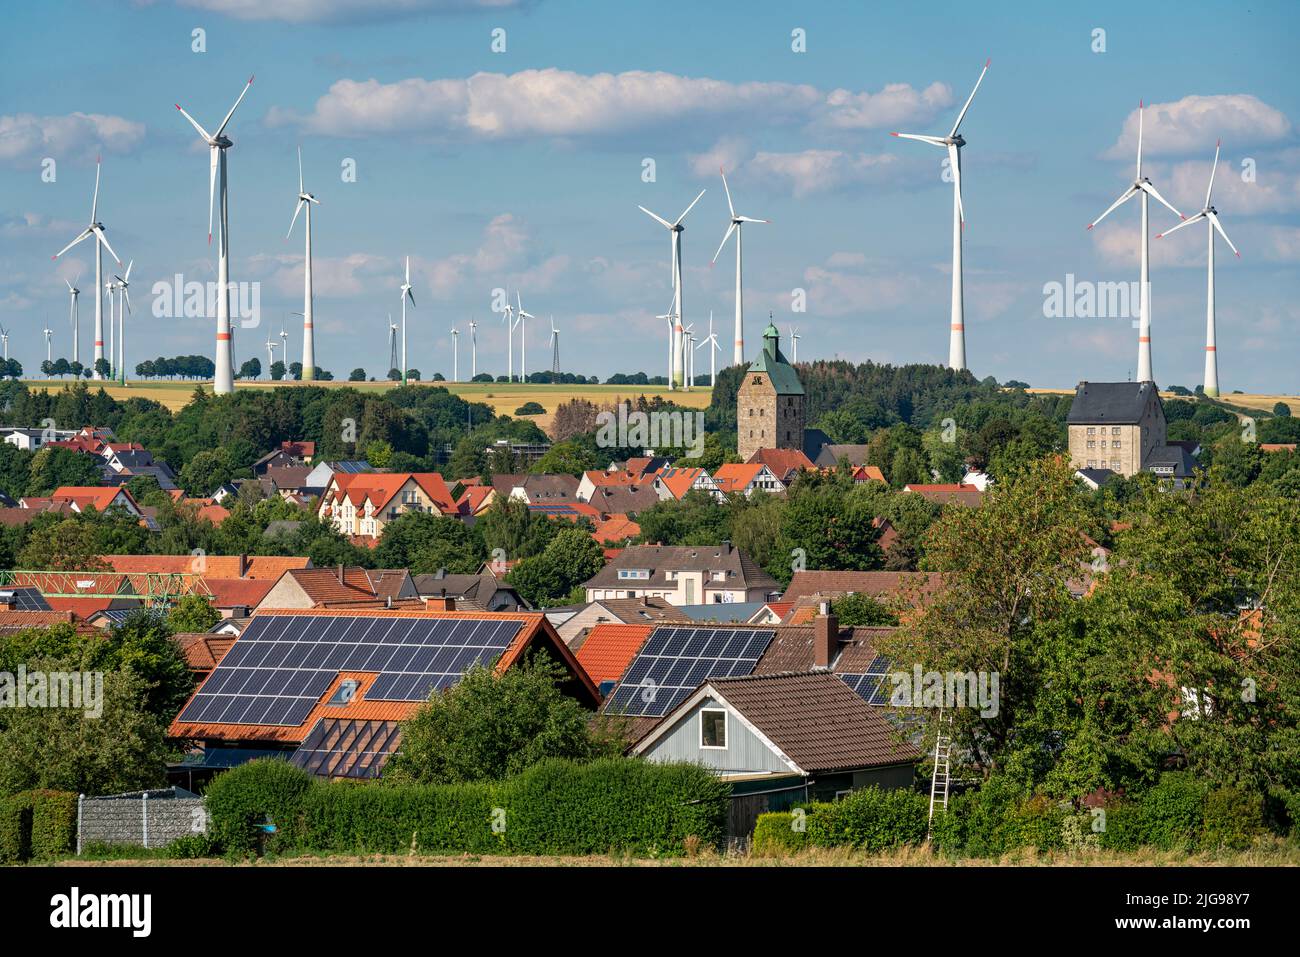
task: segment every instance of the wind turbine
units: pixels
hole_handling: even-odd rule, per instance
[[[518,321],[514,317],[514,307],[509,304],[507,293],[506,302],[502,317],[507,326],[508,336],[508,374],[507,378],[508,382],[514,382],[513,369],[513,333]]]
[[[402,307],[401,328],[401,381],[403,385],[407,385],[407,348],[406,325],[406,306],[408,299],[414,308],[415,302],[413,296],[413,287],[410,282],[409,255],[405,260],[405,279],[401,287],[401,303]]]
[[[1150,330],[1151,318],[1150,295],[1149,260],[1148,197],[1153,197],[1181,218],[1187,219],[1159,194],[1149,179],[1142,175],[1143,104],[1140,100],[1136,175],[1134,181],[1107,210],[1086,228],[1090,230],[1114,210],[1136,194],[1141,196],[1139,341],[1137,382],[1153,382]]]
[[[123,308],[124,302],[126,311],[132,311],[129,296],[129,276],[134,263],[131,259],[124,276],[115,276],[118,290],[118,332],[117,336],[118,356],[117,364],[119,376],[119,384],[125,387],[124,340],[124,315]]]
[[[398,368],[398,325],[393,320],[393,313],[389,312],[389,371]]]
[[[52,362],[52,337],[53,331],[47,325],[43,330],[43,332],[47,346],[47,361]]]
[[[8,353],[9,333],[3,326],[0,326],[0,340],[3,344],[3,358],[6,363],[9,357]]]
[[[527,313],[523,308],[519,292],[517,289],[517,301],[518,305],[517,320],[520,326],[521,348],[521,382],[526,382],[526,320],[537,318],[531,314]]]
[[[551,331],[550,343],[552,350],[552,370],[553,376],[558,377],[559,371],[559,331],[554,323],[553,316],[550,317]]]
[[[102,300],[99,292],[103,284],[101,246],[113,256],[116,263],[120,266],[120,260],[113,251],[106,238],[104,225],[97,220],[97,199],[99,187],[101,164],[97,156],[96,180],[89,225],[71,242],[51,258],[56,259],[65,252],[84,240],[93,236],[96,240],[95,267],[96,310],[95,315],[95,362],[103,358],[103,325]],[[95,379],[102,378],[97,369],[93,373]]]
[[[734,231],[736,238],[735,328],[733,363],[740,366],[744,361],[743,328],[742,246],[743,224],[749,222],[769,224],[768,220],[739,215],[735,212],[725,175],[725,171],[720,167],[731,217],[729,226],[725,233],[711,264],[715,264],[727,241]]]
[[[115,363],[114,336],[115,329],[114,310],[114,293],[117,288],[115,281],[111,279],[104,284],[105,294],[108,300],[108,321],[107,332],[108,360],[110,367],[110,378],[116,378],[116,371],[113,367]]]
[[[288,377],[287,346],[288,334],[285,329],[282,319],[282,327],[279,333],[282,362],[285,367],[285,376]]]
[[[477,377],[476,364],[476,329],[477,325],[475,321],[471,318],[469,325],[471,344],[471,359],[472,363],[471,374],[471,380]]]
[[[269,379],[271,375],[271,366],[273,366],[275,361],[274,357],[275,353],[276,344],[270,330],[268,328],[268,338],[265,344],[267,348],[268,354],[267,374]]]
[[[1212,189],[1221,147],[1221,140],[1216,143],[1216,151],[1206,196],[1204,208],[1198,213],[1156,237],[1158,239],[1202,219],[1207,222],[1207,333],[1203,392],[1209,396],[1219,396],[1215,316],[1215,230],[1219,233],[1239,259],[1241,255],[1230,241],[1219,220],[1217,210],[1211,203]]]
[[[458,373],[458,339],[459,333],[454,324],[449,331],[452,338],[453,346],[453,373],[452,382],[459,382]]]
[[[792,352],[791,361],[792,365],[797,363],[797,343],[800,337],[797,332],[797,328],[792,325],[790,327],[790,335]]]
[[[80,291],[73,282],[68,282],[65,278],[70,294],[70,321],[73,332],[73,361],[79,362],[79,318],[78,299]],[[79,281],[80,275],[79,273],[76,280]]]
[[[669,389],[671,389],[673,380],[672,377],[674,366],[674,348],[676,344],[674,335],[675,321],[675,314],[674,310],[675,296],[674,297],[674,302],[670,303],[670,308],[667,314],[655,316],[657,319],[666,320],[668,324],[669,331],[668,342],[668,375],[667,379]]]
[[[704,339],[695,348],[697,349],[709,346],[710,364],[710,389],[716,386],[716,355],[721,349],[713,329],[713,318],[712,309],[710,311],[709,335]]]
[[[694,346],[693,323],[683,329],[683,346],[684,354],[682,359],[686,380],[686,391],[690,391],[694,384]]]
[[[320,202],[315,197],[304,189],[301,153],[302,148],[298,147],[298,158],[300,185],[294,213],[286,238],[291,234],[299,214],[305,207],[305,268],[304,291],[304,339],[303,344],[302,381],[311,381],[315,379],[313,313],[312,252],[311,237],[311,206]]]
[[[672,312],[676,320],[672,330],[673,343],[670,352],[673,357],[673,363],[669,379],[669,389],[682,386],[683,369],[681,365],[682,317],[683,313],[682,266],[682,243],[681,238],[685,228],[682,223],[686,216],[706,191],[702,190],[675,221],[671,223],[641,205],[638,208],[670,231],[672,242],[671,248],[672,252],[671,266],[674,297]]]
[[[943,137],[893,132],[893,136],[916,140],[946,149],[954,187],[953,245],[949,367],[954,370],[964,370],[966,366],[966,352],[965,345],[962,256],[962,233],[964,225],[964,214],[961,185],[961,148],[967,144],[958,130],[991,62],[991,57],[985,64],[976,84],[947,136]]]
[[[177,103],[176,107],[191,124],[210,148],[210,210],[209,245],[212,239],[213,205],[218,178],[220,182],[220,203],[218,251],[219,255],[215,375],[213,389],[215,394],[227,394],[233,392],[233,363],[229,306],[228,187],[226,151],[234,144],[223,132],[254,81],[251,75],[244,89],[214,134],[210,134],[201,126]]]

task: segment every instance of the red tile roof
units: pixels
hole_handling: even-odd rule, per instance
[[[742,464],[730,463],[721,466],[713,473],[713,478],[720,491],[727,493],[736,493],[743,492],[754,480],[764,467],[763,462]]]
[[[793,474],[805,469],[812,470],[815,466],[801,450],[769,448],[756,450],[747,461],[747,464],[764,464],[783,482],[789,481]]]
[[[211,593],[211,604],[218,608],[232,608],[240,606],[254,608],[261,602],[275,585],[275,581],[268,579],[222,579],[207,577],[205,581]]]
[[[619,680],[649,635],[653,626],[600,623],[593,626],[577,652],[577,659],[595,683]]]
[[[236,636],[205,633],[182,633],[173,636],[173,641],[185,657],[191,671],[202,672],[209,672],[213,670],[235,642]]]
[[[79,486],[60,486],[49,497],[55,501],[65,501],[74,503],[82,509],[92,506],[101,512],[107,509],[119,495],[124,497],[132,507],[139,509],[129,491],[123,487]]]
[[[640,525],[629,519],[626,515],[618,514],[598,523],[592,536],[599,543],[619,542],[629,538],[634,538],[640,535],[641,531]]]
[[[10,631],[38,627],[42,628],[64,623],[71,624],[77,622],[77,615],[69,610],[34,611],[18,610],[0,610],[0,631]]]
[[[457,515],[457,507],[440,473],[423,473],[335,473],[331,480],[335,491],[327,494],[326,498],[340,505],[345,497],[359,507],[368,497],[372,502],[376,512],[382,511],[406,484],[412,481],[419,486],[443,514]]]
[[[908,596],[915,592],[921,597],[931,594],[943,586],[941,573],[877,571],[818,571],[808,570],[795,572],[789,585],[782,596],[783,601],[796,601],[807,596],[864,593],[874,598],[885,596]]]
[[[309,567],[311,560],[305,556],[266,556],[208,555],[200,557],[188,555],[104,555],[104,559],[114,571],[126,573],[163,573],[198,574],[217,579],[259,579],[274,582],[288,569]]]
[[[657,480],[670,492],[675,499],[680,499],[688,493],[697,479],[706,471],[702,468],[676,468],[663,470],[656,475]]]

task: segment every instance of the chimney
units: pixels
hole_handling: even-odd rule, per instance
[[[426,597],[425,602],[425,610],[434,612],[455,611],[455,598],[446,596],[444,590],[444,594],[438,597]]]
[[[345,565],[341,562],[338,566],[337,573],[338,580],[341,584],[345,584]]]
[[[829,601],[823,600],[819,606],[819,612],[813,622],[813,663],[815,668],[824,669],[829,668],[838,648],[838,618],[831,610]]]
[[[731,551],[731,540],[722,540],[722,553],[725,555],[729,555]]]
[[[247,553],[242,553],[237,557],[239,558],[238,567],[238,573],[237,577],[242,578],[247,574],[249,567],[249,559]]]
[[[11,592],[0,593],[0,610],[4,610],[11,611],[16,609],[17,605],[17,600],[15,594]]]

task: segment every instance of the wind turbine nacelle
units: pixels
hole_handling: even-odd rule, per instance
[[[959,133],[949,138],[950,143],[960,148],[966,146],[966,141],[962,135]]]
[[[233,141],[223,134],[210,141],[211,145],[215,146],[222,149],[227,149],[233,146]]]

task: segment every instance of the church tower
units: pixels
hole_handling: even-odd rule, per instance
[[[774,448],[802,450],[804,441],[805,417],[805,393],[796,372],[779,349],[779,331],[771,322],[763,332],[763,349],[745,373],[737,396],[737,448],[741,461],[747,461],[757,450]]]

